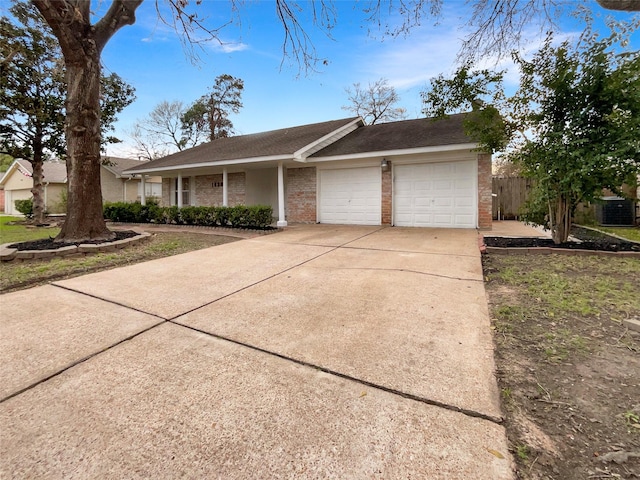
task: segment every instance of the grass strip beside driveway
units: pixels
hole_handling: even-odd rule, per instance
[[[622,320],[640,317],[640,259],[589,256],[535,255],[506,256],[489,254],[482,258],[494,334],[497,372],[510,447],[518,465],[518,479],[560,478],[568,480],[594,478],[593,472],[607,471],[607,478],[626,478],[629,472],[640,472],[640,458],[633,457],[627,462],[617,463],[607,458],[640,449],[640,393],[640,334],[625,327]]]
[[[183,232],[156,232],[145,242],[112,252],[100,253],[83,257],[60,257],[47,260],[35,260],[24,262],[8,262],[0,265],[0,292],[5,293],[84,274],[142,262],[149,260],[175,255],[239,240],[238,238],[212,234]],[[157,279],[149,279],[150,286]],[[22,239],[14,241],[26,241]]]

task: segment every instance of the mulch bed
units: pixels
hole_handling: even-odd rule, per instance
[[[485,236],[484,241],[486,246],[491,247],[514,248],[528,248],[539,247],[601,251],[636,251],[640,252],[640,243],[631,242],[614,237],[601,232],[575,226],[571,230],[571,235],[581,241],[579,242],[573,242],[573,241],[556,244],[551,239],[518,237],[519,238],[497,237]]]
[[[139,234],[130,230],[125,231],[114,231],[116,237],[112,240],[98,240],[67,243],[69,242],[54,242],[54,238],[43,239],[17,243],[8,246],[11,248],[15,248],[19,251],[32,250],[54,250],[65,247],[72,246],[77,246],[81,244],[91,244],[95,245],[114,242],[115,241],[127,239],[139,235]]]

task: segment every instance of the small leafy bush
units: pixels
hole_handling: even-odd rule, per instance
[[[15,200],[14,204],[17,211],[22,214],[29,219],[33,218],[33,199]]]
[[[187,206],[180,208],[176,206],[160,207],[154,201],[143,206],[139,203],[114,202],[104,204],[104,218],[116,222],[145,223],[159,223],[183,225],[217,226],[237,228],[266,229],[272,222],[273,210],[271,206],[262,205],[248,206],[241,205],[230,207],[203,207]]]

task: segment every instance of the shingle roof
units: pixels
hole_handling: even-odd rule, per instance
[[[424,119],[408,120],[372,125],[359,128],[345,137],[315,153],[309,158],[355,154],[367,152],[377,152],[435,146],[474,143],[464,132],[463,121],[465,114],[454,114],[443,120]]]
[[[350,118],[343,119],[252,134],[219,139],[149,162],[145,165],[145,169],[151,169],[228,160],[285,155],[292,155],[299,150],[327,135],[357,120],[358,116]]]
[[[134,159],[115,157],[103,157],[108,163],[104,165],[104,166],[120,177],[122,175],[123,171],[145,165],[149,163],[148,161],[142,161]]]
[[[66,183],[67,178],[66,164],[63,162],[51,161],[43,162],[43,171],[44,181],[48,183]],[[15,160],[20,166],[24,170],[31,176],[33,172],[32,166],[30,162],[22,159]]]

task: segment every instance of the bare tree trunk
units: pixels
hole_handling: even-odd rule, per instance
[[[550,223],[552,235],[552,238],[555,244],[563,243],[567,241],[569,236],[572,223],[570,202],[564,197],[560,196],[555,202],[555,204],[550,204]]]
[[[107,12],[95,25],[91,24],[91,0],[31,0],[48,23],[60,44],[65,61],[67,88],[66,111],[67,174],[68,182],[67,216],[60,233],[56,238],[57,242],[76,242],[90,240],[111,240],[116,235],[107,229],[103,216],[100,177],[100,107],[99,103],[100,85],[100,59],[101,51],[115,32],[125,25],[135,24],[135,11],[143,0],[113,0]]]
[[[100,85],[100,68],[99,53],[97,49],[92,56],[88,54],[76,61],[66,60],[67,97],[66,104],[67,120],[66,118],[67,166],[68,190],[66,219],[55,242],[76,242],[86,240],[109,240],[115,238],[115,234],[108,230],[104,221],[100,177],[100,107],[99,103]]]
[[[32,173],[33,187],[31,190],[33,197],[33,221],[36,225],[44,223],[45,217],[45,204],[43,196],[43,163],[42,158],[36,160],[35,155],[34,158],[31,162],[32,166]]]
[[[43,150],[41,130],[36,126],[36,134],[34,139],[33,152],[33,157],[30,162],[32,166],[32,174],[33,186],[31,190],[33,197],[33,221],[36,225],[44,223],[45,211],[45,207],[46,207],[43,196]]]

